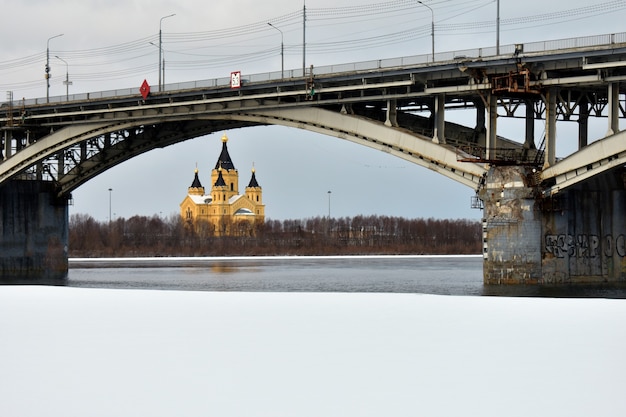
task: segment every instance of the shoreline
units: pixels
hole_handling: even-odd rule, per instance
[[[479,258],[483,256],[479,254],[467,255],[459,254],[461,255],[318,255],[280,255],[272,256],[268,255],[256,256],[214,256],[192,257],[114,257],[92,258],[81,258],[77,257],[68,259],[69,268],[120,267],[170,267],[193,266],[200,266],[216,262],[229,262],[238,261],[242,262],[257,261],[267,262],[276,261],[285,261],[330,260],[328,261],[339,260],[378,259],[382,260],[387,259],[404,259],[451,258]]]

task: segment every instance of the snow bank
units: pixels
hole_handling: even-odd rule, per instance
[[[626,415],[626,358],[626,304],[623,300],[463,297],[405,294],[229,293],[80,289],[75,287],[0,287],[0,415],[13,417],[68,416],[112,417],[207,416],[335,417],[356,416],[621,416]]]

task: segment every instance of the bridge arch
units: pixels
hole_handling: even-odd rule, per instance
[[[480,165],[474,163],[458,162],[457,153],[453,149],[434,143],[427,137],[399,128],[388,127],[383,124],[362,117],[343,114],[319,108],[290,108],[286,109],[258,111],[231,115],[232,119],[263,124],[271,124],[303,129],[322,134],[335,137],[384,152],[432,170],[471,188],[476,189],[486,169]]]
[[[71,125],[58,129],[30,144],[0,164],[0,182],[24,173],[28,168],[44,162],[47,171],[57,185],[58,195],[65,195],[101,173],[121,163],[146,152],[216,132],[237,128],[264,125],[277,125],[305,130],[345,140],[390,154],[434,171],[473,189],[477,188],[482,177],[486,171],[483,166],[475,163],[459,162],[454,148],[435,143],[429,138],[401,128],[387,126],[382,123],[360,116],[313,107],[292,107],[267,110],[257,109],[245,112],[157,115],[149,118],[129,119],[125,116],[109,121],[100,120]]]

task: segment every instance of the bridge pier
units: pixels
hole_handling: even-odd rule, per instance
[[[57,199],[54,184],[49,182],[30,180],[9,180],[0,187],[0,279],[7,281],[16,280],[29,282],[39,280],[54,280],[67,278],[68,269],[68,208],[66,199]]]
[[[533,173],[530,168],[519,166],[494,166],[489,171],[481,196],[484,202],[483,235],[484,284],[551,284],[607,282],[626,282],[626,171],[620,169],[607,172],[561,192],[553,197],[543,198],[537,196],[533,184]]]

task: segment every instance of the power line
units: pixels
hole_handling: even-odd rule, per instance
[[[317,41],[307,42],[307,50],[314,55],[325,55],[405,43],[427,37],[430,30],[431,16],[419,7],[414,0],[392,0],[372,4],[326,8],[307,8],[308,31],[318,31]],[[173,48],[164,50],[169,58],[167,65],[168,70],[179,71],[247,64],[263,61],[279,54],[278,44],[268,49],[264,39],[273,36],[267,22],[280,26],[287,34],[301,30],[302,10],[295,10],[270,19],[238,26],[207,31],[163,34],[164,44]],[[154,49],[149,42],[155,42],[157,38],[156,34],[123,43],[94,49],[53,51],[71,63],[73,80],[85,82],[124,78],[153,72],[157,67],[153,64],[146,64],[147,60],[154,59]],[[445,23],[493,4],[494,0],[489,0],[478,3],[474,0],[424,0],[435,12],[436,20],[435,29],[437,36],[484,33],[495,26],[495,20]],[[559,23],[572,22],[626,9],[626,0],[612,0],[579,8],[501,19],[501,26],[506,30],[544,26]],[[3,79],[43,62],[45,51],[23,57],[0,62],[0,69]],[[11,89],[20,89],[40,86],[41,80],[0,84],[0,88]],[[302,45],[285,43],[284,50],[287,55],[297,55]],[[375,24],[384,19],[393,22],[393,31]],[[341,31],[332,29],[342,29],[343,34],[339,37],[335,33]],[[229,53],[221,53],[226,47]]]

